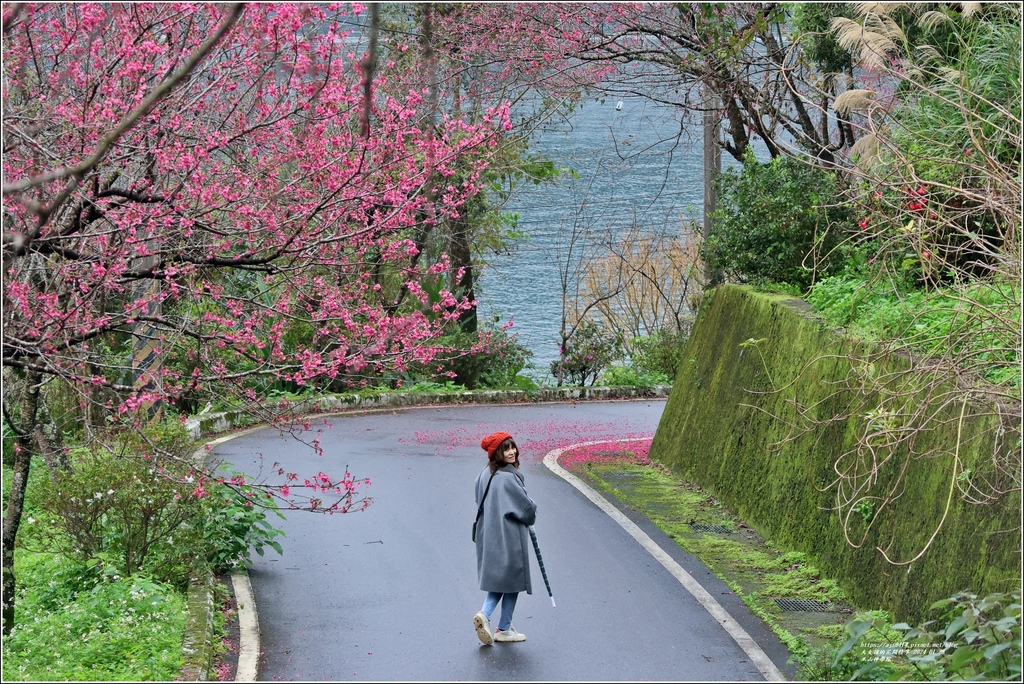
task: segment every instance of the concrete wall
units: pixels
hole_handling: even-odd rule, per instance
[[[869,352],[865,345],[839,336],[808,316],[809,307],[802,300],[756,293],[749,288],[727,285],[714,289],[704,302],[651,449],[650,455],[711,492],[767,537],[789,548],[806,552],[827,575],[838,580],[858,608],[886,608],[899,620],[929,619],[928,605],[964,589],[984,593],[1021,588],[1020,491],[1013,492],[991,505],[973,505],[955,495],[942,528],[921,558],[904,566],[888,564],[877,548],[885,548],[893,560],[911,560],[927,543],[942,518],[954,480],[953,462],[960,458],[959,474],[970,468],[972,477],[1006,478],[991,468],[993,450],[1020,447],[995,442],[995,418],[977,415],[957,425],[956,415],[935,429],[915,436],[914,453],[929,453],[928,457],[908,456],[907,448],[897,448],[873,485],[873,492],[896,490],[899,496],[868,522],[855,514],[847,526],[859,549],[848,543],[836,508],[835,459],[853,449],[865,426],[864,415],[871,407],[871,398],[838,391],[859,367],[849,361]],[[906,369],[906,359],[872,359],[876,364]],[[959,410],[961,406],[935,407],[939,415]],[[834,415],[845,418],[822,423]]]

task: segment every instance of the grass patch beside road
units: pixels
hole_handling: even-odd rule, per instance
[[[800,678],[817,679],[826,677],[827,664],[835,650],[846,640],[844,626],[855,612],[847,605],[840,587],[811,564],[803,553],[778,548],[697,485],[685,481],[666,468],[647,459],[647,445],[617,449],[609,444],[588,447],[565,453],[559,462],[600,492],[612,495],[626,506],[644,515],[669,536],[684,550],[699,559],[740,597],[753,613],[761,618],[787,646],[793,659],[801,667]],[[774,602],[775,598],[804,599],[832,605],[829,612],[784,611]],[[696,531],[691,525],[718,525],[730,532]]]
[[[54,554],[22,550],[16,558],[15,568],[19,581],[17,608],[18,622],[3,642],[3,681],[168,681],[177,677],[182,663],[182,641],[186,620],[185,597],[168,586],[140,576],[123,577],[98,573],[94,569]]]

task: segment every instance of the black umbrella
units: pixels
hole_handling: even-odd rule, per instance
[[[528,527],[538,563],[542,574],[543,579],[553,607],[557,607],[554,600],[541,553],[539,547],[534,527],[532,525]]]

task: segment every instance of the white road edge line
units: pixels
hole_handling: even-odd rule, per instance
[[[239,657],[234,681],[245,682],[257,681],[261,638],[255,597],[247,570],[243,567],[232,572],[231,579],[238,611],[239,627]],[[271,427],[265,424],[255,426],[210,440],[193,452],[193,458],[202,461],[217,446],[231,440]],[[415,407],[388,407],[379,409],[368,409],[357,411],[316,415],[320,418],[383,412]]]
[[[261,638],[255,597],[247,570],[243,567],[230,573],[238,610],[239,628],[239,657],[234,681],[245,682],[257,681]],[[193,459],[202,462],[214,447],[239,437],[272,427],[266,424],[260,424],[206,442],[193,452]],[[316,418],[371,414],[419,407],[383,407],[334,413],[318,414]]]
[[[238,610],[239,628],[239,653],[235,681],[251,682],[256,681],[258,665],[258,654],[260,639],[258,616],[253,592],[247,571],[243,569],[232,571],[231,578]]]
[[[782,673],[760,647],[714,598],[711,594],[644,532],[620,511],[592,488],[558,464],[558,459],[564,452],[581,447],[616,442],[647,441],[645,437],[632,439],[602,440],[580,443],[548,452],[543,460],[545,466],[577,489],[621,526],[647,551],[669,571],[680,583],[726,631],[760,671],[767,681],[787,681]]]
[[[781,672],[756,643],[728,614],[722,606],[690,575],[669,556],[644,532],[598,493],[558,464],[558,458],[566,451],[580,447],[611,442],[645,441],[646,438],[603,440],[579,443],[549,452],[544,458],[544,466],[570,483],[626,530],[636,541],[666,568],[730,635],[751,660],[768,681],[787,681]],[[239,658],[234,681],[255,682],[258,674],[258,659],[260,648],[260,635],[257,608],[248,573],[243,569],[232,572],[231,577],[239,615]],[[206,455],[214,446],[268,427],[260,425],[212,440],[196,451],[195,456]],[[383,408],[351,412],[355,414],[385,412],[408,407]],[[328,414],[320,417],[352,414]]]

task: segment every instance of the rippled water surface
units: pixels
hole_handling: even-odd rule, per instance
[[[490,255],[488,268],[481,275],[478,296],[482,318],[498,313],[506,321],[511,315],[518,338],[533,351],[533,377],[547,377],[550,362],[557,358],[562,304],[561,274],[573,271],[568,248],[574,229],[588,248],[597,245],[605,234],[619,232],[635,224],[653,233],[667,227],[677,231],[683,219],[701,220],[703,196],[701,127],[692,125],[681,133],[680,115],[641,98],[623,99],[621,109],[617,109],[618,101],[587,102],[566,121],[553,124],[536,138],[533,148],[559,166],[574,169],[578,179],[566,174],[553,183],[523,187],[509,208],[520,214],[520,229],[529,236],[514,246],[509,254]]]

